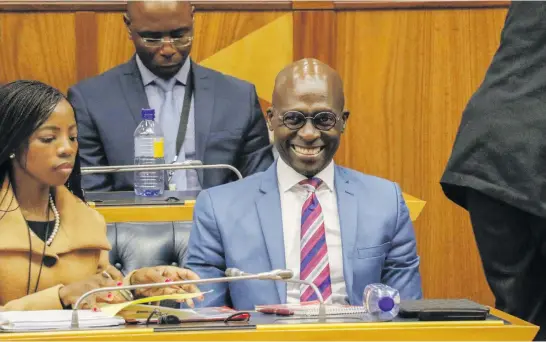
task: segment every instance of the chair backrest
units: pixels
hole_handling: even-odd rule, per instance
[[[192,223],[191,221],[178,221],[176,222],[145,222],[123,223],[110,223],[107,227],[107,235],[113,249],[109,252],[110,263],[120,270],[124,275],[138,268],[150,266],[167,265],[184,266],[188,247],[188,241]]]

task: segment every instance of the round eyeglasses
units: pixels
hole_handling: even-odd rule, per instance
[[[309,119],[315,128],[322,131],[327,131],[333,128],[336,124],[338,120],[338,116],[332,112],[320,112],[311,117],[305,116],[302,112],[296,111],[289,111],[282,114],[281,118],[283,125],[292,130],[298,130],[306,124]]]

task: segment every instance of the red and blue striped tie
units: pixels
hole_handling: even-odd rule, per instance
[[[304,180],[299,183],[307,189],[309,194],[303,205],[301,221],[301,237],[300,244],[301,250],[300,278],[313,283],[318,287],[325,301],[331,296],[332,292],[331,287],[330,270],[328,258],[328,251],[326,242],[324,220],[321,207],[315,192],[322,183],[322,180],[315,178]],[[301,290],[300,295],[300,301],[303,302],[317,300],[318,298],[311,287],[304,285]]]

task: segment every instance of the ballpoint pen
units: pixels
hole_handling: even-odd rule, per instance
[[[289,316],[294,314],[294,311],[289,309],[277,308],[261,308],[256,311],[267,314],[275,314],[281,316]]]

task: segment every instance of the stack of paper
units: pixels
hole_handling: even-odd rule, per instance
[[[69,329],[71,325],[72,314],[72,310],[44,310],[40,311],[10,311],[0,312],[0,330],[9,331],[25,331],[40,330],[63,329]],[[125,323],[124,319],[120,317],[115,317],[99,312],[95,312],[88,310],[78,310],[80,327],[85,328],[104,327],[121,325]]]
[[[101,312],[94,312],[90,310],[78,310],[79,324],[80,328],[90,328],[116,326],[125,324],[125,319],[146,318],[151,314],[154,309],[160,309],[162,313],[172,314],[171,310],[181,319],[187,319],[197,316],[193,310],[178,310],[149,305],[140,305],[143,303],[158,302],[162,300],[177,300],[181,301],[198,297],[206,293],[199,293],[189,293],[168,295],[143,298],[129,302],[117,304],[99,304]],[[0,331],[28,331],[61,329],[71,329],[72,310],[44,310],[42,311],[0,311]]]

